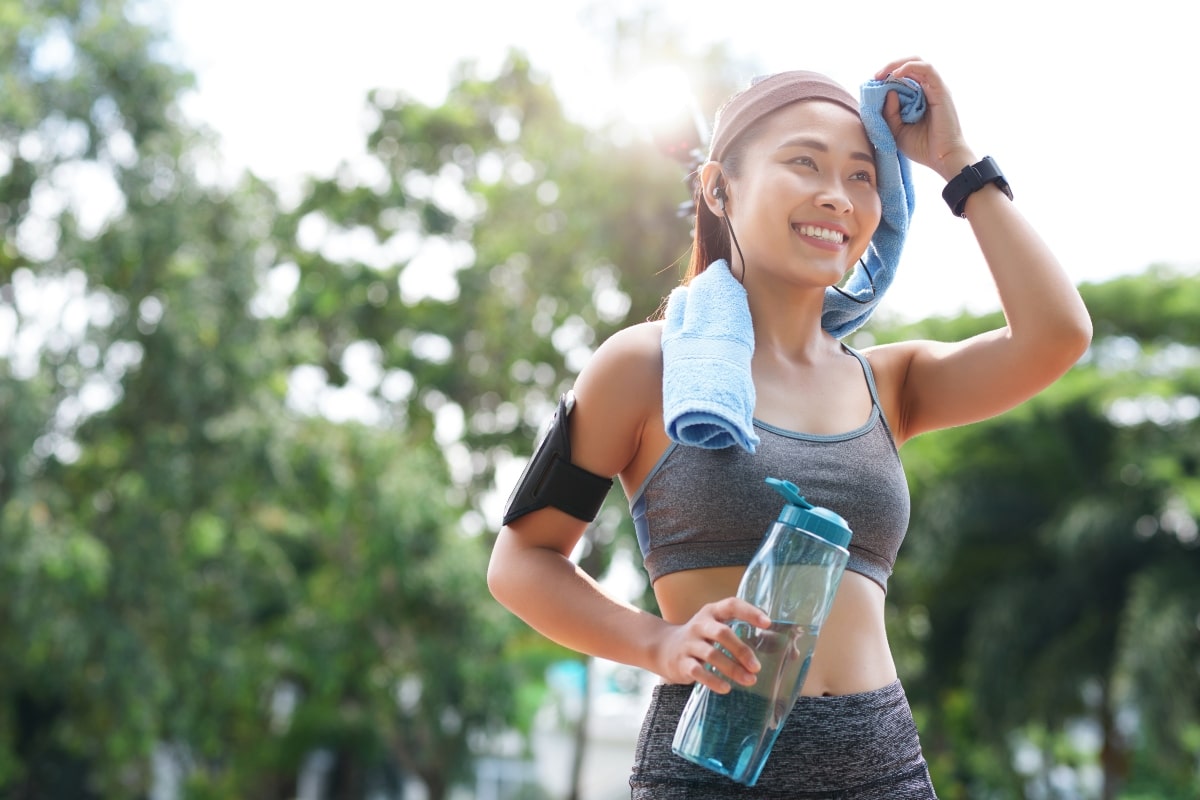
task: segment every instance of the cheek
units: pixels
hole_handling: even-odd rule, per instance
[[[861,214],[862,226],[864,230],[869,230],[873,236],[880,223],[882,212],[882,204],[879,196],[873,189],[868,195],[864,196],[857,208]]]
[[[860,245],[857,251],[849,254],[853,257],[851,265],[857,262],[865,253],[869,247],[870,241],[877,229],[881,220],[881,204],[877,195],[873,193],[874,200],[867,199],[859,209],[862,213],[861,222],[861,229],[865,235],[860,240]]]
[[[865,214],[877,224],[881,218],[882,210],[882,201],[878,191],[872,186],[870,191],[864,193],[862,209]]]

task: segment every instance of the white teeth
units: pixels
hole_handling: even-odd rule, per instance
[[[803,225],[798,227],[799,232],[804,235],[835,243],[842,243],[845,239],[845,235],[840,232],[811,225]]]

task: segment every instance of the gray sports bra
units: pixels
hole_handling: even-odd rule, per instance
[[[847,569],[868,577],[885,589],[908,525],[910,500],[907,482],[890,429],[882,414],[871,368],[863,355],[846,348],[861,363],[873,403],[871,415],[863,426],[843,434],[816,435],[791,432],[755,420],[760,442],[754,455],[737,446],[716,450],[671,444],[629,503],[644,561],[651,581],[675,571],[721,566],[744,566],[749,562],[783,505],[780,496],[764,481],[767,476],[790,480],[811,503],[834,510],[847,521],[853,533]]]

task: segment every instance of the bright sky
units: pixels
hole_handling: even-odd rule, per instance
[[[1078,282],[1103,280],[1163,261],[1194,271],[1200,268],[1200,245],[1194,237],[1200,215],[1200,161],[1194,149],[1200,115],[1194,95],[1179,88],[1182,77],[1193,73],[1194,27],[1187,2],[1147,0],[1132,4],[1008,0],[1002,3],[965,3],[960,0],[861,0],[855,3],[782,3],[775,0],[688,0],[667,5],[662,14],[697,43],[727,40],[736,55],[756,61],[764,72],[801,68],[823,71],[853,90],[894,57],[917,54],[937,66],[953,91],[968,140],[978,153],[995,157],[1010,179],[1018,203]],[[188,108],[221,132],[228,161],[285,184],[303,174],[325,173],[362,150],[364,94],[372,88],[396,88],[434,105],[443,99],[452,66],[469,57],[492,69],[511,46],[523,50],[552,81],[570,111],[612,107],[615,88],[605,70],[603,42],[585,23],[589,0],[510,0],[504,3],[457,0],[169,0],[181,57],[200,77],[200,89]],[[939,196],[941,180],[924,168],[916,168],[917,211],[899,275],[885,304],[908,317],[996,308],[989,276],[964,221],[953,218]],[[611,0],[604,7],[634,11],[638,2]]]

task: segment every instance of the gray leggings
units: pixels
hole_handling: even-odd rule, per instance
[[[634,768],[630,781],[633,800],[727,800],[731,798],[841,800],[936,800],[911,711],[899,680],[881,689],[847,696],[799,698],[779,736],[755,787],[746,787],[674,755],[671,750],[673,735],[692,686],[663,684],[656,688],[637,743]]]

